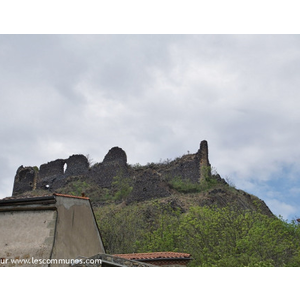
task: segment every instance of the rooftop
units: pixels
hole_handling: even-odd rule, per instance
[[[0,206],[1,204],[10,203],[16,203],[21,201],[22,202],[26,203],[26,201],[32,201],[45,200],[54,199],[56,195],[56,197],[62,197],[69,198],[80,199],[89,200],[89,198],[84,196],[78,196],[63,194],[54,193],[52,194],[45,194],[41,196],[32,196],[14,197],[8,197],[1,199],[0,200]]]
[[[122,254],[113,254],[116,256],[127,259],[134,260],[146,260],[171,259],[191,259],[191,254],[186,253],[170,252],[152,252],[150,253],[142,253]]]

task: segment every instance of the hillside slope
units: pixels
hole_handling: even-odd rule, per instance
[[[106,252],[110,254],[161,251],[173,251],[190,253],[194,259],[189,265],[194,266],[300,266],[300,227],[296,222],[288,223],[273,215],[264,201],[229,184],[211,168],[208,158],[207,141],[202,141],[197,153],[184,155],[175,159],[157,163],[150,163],[145,166],[127,164],[127,155],[121,148],[115,147],[110,150],[102,162],[92,165],[88,164],[86,157],[82,155],[74,155],[66,160],[61,159],[45,164],[40,167],[19,167],[15,179],[13,197],[18,198],[49,195],[53,193],[68,194],[80,196],[84,195],[90,198],[101,234]],[[63,167],[67,163],[66,171]]]

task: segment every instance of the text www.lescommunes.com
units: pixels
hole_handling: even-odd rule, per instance
[[[36,265],[63,264],[67,264],[72,265],[83,264],[83,262],[87,264],[102,264],[102,260],[100,259],[85,259],[84,262],[82,258],[74,259],[37,259],[33,257],[31,258],[26,259],[14,258],[0,258],[0,265],[10,264],[15,265]]]

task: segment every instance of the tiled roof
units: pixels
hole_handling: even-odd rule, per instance
[[[31,200],[43,198],[45,197],[45,198],[53,196],[58,196],[70,198],[81,199],[89,200],[89,198],[87,197],[83,197],[70,195],[64,194],[53,193],[49,194],[50,193],[41,195],[37,196],[34,196],[30,195],[22,196],[21,198],[17,196],[12,197],[8,197],[1,199],[0,200],[0,201],[5,200],[27,200],[25,199]]]
[[[153,252],[149,253],[142,253],[122,254],[113,254],[116,256],[127,259],[136,260],[146,260],[165,259],[189,259],[191,258],[191,254],[186,253],[170,252]]]
[[[73,196],[74,195],[61,194],[55,193],[52,195],[57,196],[58,196],[70,198],[82,199],[89,200],[89,198],[87,197]]]

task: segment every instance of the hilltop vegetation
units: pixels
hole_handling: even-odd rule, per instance
[[[223,267],[252,266],[300,266],[300,229],[296,222],[289,223],[280,218],[268,216],[259,212],[251,210],[242,210],[234,206],[219,207],[197,206],[190,206],[184,213],[181,207],[170,201],[159,200],[133,204],[126,206],[113,204],[95,209],[96,216],[107,253],[124,253],[162,251],[173,251],[184,252],[192,254],[193,259],[188,266],[219,266]]]
[[[236,189],[232,184],[229,184],[215,172],[211,173],[211,169],[207,168],[207,175],[201,182],[194,182],[188,179],[183,179],[178,176],[174,177],[166,177],[161,181],[168,190],[169,196],[161,197],[154,197],[149,200],[162,199],[175,199],[179,206],[184,210],[189,203],[201,206],[210,206],[215,205],[219,207],[223,207],[229,205],[234,205],[241,209],[258,210],[263,213],[272,216],[272,213],[264,202],[255,196],[249,194],[241,190]],[[86,181],[84,177],[78,176],[70,177],[63,188],[57,189],[55,192],[80,196],[83,193],[90,198],[94,207],[100,207],[112,204],[119,204],[128,205],[131,203],[144,202],[150,199],[145,199],[141,196],[136,200],[132,200],[130,197],[133,191],[133,182],[132,178],[124,176],[123,172],[119,172],[113,179],[110,187],[103,188],[91,181]],[[141,170],[149,168],[149,166],[138,168]],[[155,169],[157,165],[153,164],[151,166]]]
[[[102,199],[101,206],[94,205],[94,210],[106,251],[111,254],[124,253],[162,251],[169,251],[184,252],[192,254],[193,259],[188,266],[300,266],[300,226],[295,222],[289,223],[281,218],[275,217],[268,209],[264,202],[257,198],[233,187],[211,176],[201,183],[196,184],[176,178],[170,180],[169,184],[173,196],[138,202],[126,203],[126,199],[131,190],[129,182],[117,183],[121,178],[115,178],[114,186],[119,188],[112,191],[107,191]]]

